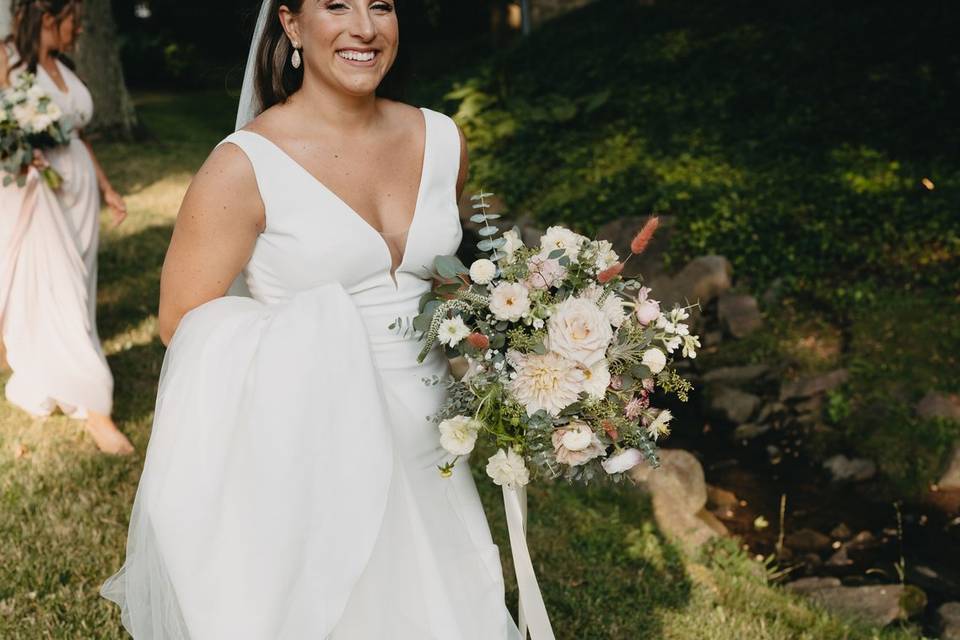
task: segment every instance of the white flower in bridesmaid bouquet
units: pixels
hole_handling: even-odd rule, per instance
[[[489,458],[485,471],[495,484],[511,488],[528,485],[530,478],[529,471],[524,462],[523,457],[511,448],[507,450],[501,449],[495,454]]]
[[[669,410],[664,409],[659,412],[652,422],[646,427],[648,434],[655,442],[659,437],[669,435],[670,431],[669,424],[673,417]]]
[[[613,455],[600,463],[607,473],[611,475],[625,472],[633,468],[642,463],[644,459],[643,454],[637,449],[631,448],[622,451]]]
[[[507,262],[511,262],[516,251],[524,246],[520,235],[516,229],[512,229],[503,233],[501,237],[505,240],[505,244],[498,251],[506,256],[502,259]]]
[[[596,435],[588,425],[582,422],[572,422],[565,427],[555,430],[552,435],[552,443],[554,447],[557,462],[571,466],[580,466],[604,454],[605,448]]]
[[[580,248],[585,242],[589,242],[589,239],[570,230],[561,226],[554,226],[548,228],[541,239],[541,249],[548,253],[557,249],[563,249],[572,262],[577,262],[579,252]]]
[[[469,272],[470,277],[473,282],[480,285],[484,285],[488,284],[495,278],[497,271],[496,265],[491,260],[483,258],[475,261],[471,266]]]
[[[642,364],[646,366],[653,374],[658,374],[666,367],[666,356],[660,349],[652,348],[644,352],[642,358]]]
[[[498,320],[516,322],[531,310],[528,290],[523,284],[517,283],[502,282],[495,287],[491,295],[489,306],[490,310]]]
[[[470,335],[470,330],[459,315],[455,317],[446,319],[441,322],[438,334],[438,341],[443,344],[453,347]]]
[[[439,426],[441,446],[449,453],[456,456],[463,456],[469,454],[474,448],[481,425],[478,420],[465,416],[457,416],[440,422]]]
[[[611,377],[606,359],[597,361],[592,367],[582,369],[584,376],[584,390],[592,397],[598,399],[603,399],[609,386],[611,381]]]
[[[526,410],[530,416],[542,409],[552,416],[556,416],[565,408],[576,401],[584,385],[584,375],[581,369],[573,362],[553,352],[542,355],[510,353],[507,358],[518,376],[509,383],[509,389],[516,399]]]
[[[604,358],[613,335],[609,321],[597,305],[588,299],[576,298],[568,298],[556,306],[547,324],[549,348],[568,359],[590,366]]]
[[[698,336],[687,335],[683,337],[683,348],[682,353],[683,357],[694,359],[697,357],[696,349],[701,347]]]

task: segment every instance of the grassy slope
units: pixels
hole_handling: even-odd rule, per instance
[[[960,337],[955,324],[941,322],[960,313],[960,224],[956,213],[960,195],[960,57],[953,43],[960,12],[942,3],[849,2],[840,4],[814,0],[780,3],[663,0],[646,7],[634,0],[602,0],[544,28],[511,50],[456,57],[454,66],[440,57],[414,93],[418,99],[456,112],[472,143],[473,184],[502,194],[516,214],[531,213],[544,223],[561,221],[590,232],[612,218],[656,212],[676,215],[677,223],[670,258],[676,265],[697,254],[720,253],[733,261],[739,287],[761,293],[774,281],[793,300],[767,305],[768,328],[745,343],[724,346],[717,361],[728,363],[765,359],[800,374],[846,365],[857,375],[831,402],[835,433],[818,444],[875,458],[897,494],[916,493],[938,477],[953,440],[960,438],[959,426],[916,419],[911,408],[927,390],[960,390]],[[810,348],[825,337],[840,336],[829,355]]]
[[[232,102],[229,98],[142,96],[140,110],[157,139],[136,145],[101,145],[99,155],[128,198],[132,217],[119,231],[105,233],[101,257],[100,326],[117,382],[116,413],[122,429],[131,436],[141,454],[130,461],[100,457],[78,425],[60,417],[35,422],[0,401],[0,637],[12,639],[123,638],[116,609],[96,596],[99,585],[122,561],[127,521],[148,437],[156,383],[163,352],[156,335],[155,316],[158,272],[176,208],[192,172],[210,148],[230,126]],[[828,616],[768,586],[758,576],[756,564],[729,545],[691,564],[653,528],[648,503],[629,488],[581,489],[560,486],[532,491],[531,542],[546,598],[561,639],[666,638],[680,640],[742,639],[911,638],[909,630],[876,631]],[[497,541],[507,550],[502,510],[493,487],[480,483]],[[510,602],[516,597],[509,557],[504,555]]]

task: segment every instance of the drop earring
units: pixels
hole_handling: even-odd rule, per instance
[[[291,63],[294,69],[299,69],[302,64],[302,59],[299,48],[298,46],[294,45],[294,50],[291,59]]]

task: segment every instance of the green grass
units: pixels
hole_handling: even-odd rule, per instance
[[[144,143],[100,145],[99,154],[118,187],[128,196],[131,219],[117,231],[105,231],[101,254],[100,327],[116,382],[116,417],[121,428],[130,435],[140,453],[131,459],[111,459],[98,454],[79,424],[60,417],[34,421],[0,401],[0,637],[12,639],[123,639],[117,609],[97,596],[98,585],[122,563],[127,523],[147,443],[163,349],[156,335],[157,277],[179,199],[206,153],[230,128],[232,97],[198,95],[179,97],[141,96],[140,114],[155,136]],[[649,502],[630,487],[584,489],[559,485],[531,489],[530,541],[544,594],[560,639],[656,639],[695,640],[877,638],[896,640],[918,637],[909,628],[878,631],[828,615],[768,585],[760,564],[746,557],[733,543],[720,546],[700,558],[686,558],[653,527]],[[499,494],[482,478],[479,487],[504,557],[509,602],[515,603],[516,595]]]

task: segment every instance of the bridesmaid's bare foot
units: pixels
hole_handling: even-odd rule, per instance
[[[86,428],[100,451],[113,455],[129,455],[134,452],[134,448],[127,437],[120,431],[110,417],[90,412],[87,419]]]

